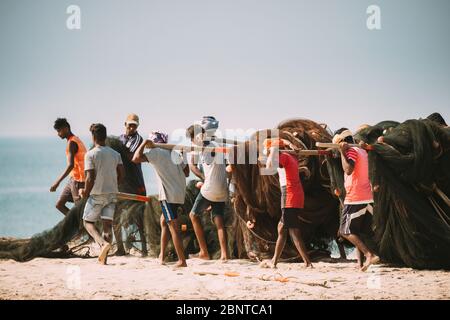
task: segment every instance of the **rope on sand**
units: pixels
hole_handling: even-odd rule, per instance
[[[270,275],[264,274],[257,278],[263,281],[275,281],[284,283],[292,281],[293,282],[302,284],[310,286],[316,286],[323,287],[329,289],[330,287],[326,284],[329,282],[325,281],[322,283],[308,282],[296,281],[297,277],[293,276],[285,277],[280,273],[275,273],[277,274]]]
[[[328,288],[332,288],[326,284],[329,282],[325,280],[323,283],[308,282],[298,281],[298,278],[294,276],[285,277],[280,273],[273,274],[263,274],[259,276],[246,276],[246,278],[255,278],[262,281],[274,281],[282,283],[293,282],[305,285],[312,286],[316,286],[325,288],[330,289]],[[229,271],[222,273],[206,271],[194,271],[193,274],[202,276],[207,275],[211,275],[216,276],[223,275],[229,277],[237,277],[241,275],[236,272],[229,272]]]

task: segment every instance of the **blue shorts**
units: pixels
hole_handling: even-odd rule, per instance
[[[173,220],[177,219],[178,215],[177,214],[178,209],[180,206],[180,204],[169,203],[165,200],[161,201],[160,202],[160,203],[162,210],[163,215],[166,222],[167,223]]]
[[[200,215],[201,214],[210,206],[212,207],[212,212],[211,210],[212,217],[219,216],[223,217],[224,216],[225,206],[225,202],[217,202],[211,201],[202,196],[201,191],[197,196],[192,209],[191,211],[196,215]]]
[[[90,222],[95,222],[100,219],[105,220],[113,220],[115,209],[115,205],[117,201],[115,194],[102,194],[100,195],[90,195],[86,203],[84,210],[83,216],[83,220]]]

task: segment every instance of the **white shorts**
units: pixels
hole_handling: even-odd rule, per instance
[[[117,201],[115,194],[102,194],[100,195],[90,195],[86,203],[83,215],[83,220],[90,222],[97,222],[100,218],[104,220],[113,220],[115,209],[115,205]]]

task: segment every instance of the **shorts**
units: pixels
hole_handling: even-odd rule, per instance
[[[210,206],[212,207],[212,212],[211,210],[212,217],[219,216],[224,217],[225,209],[225,202],[217,202],[211,201],[205,198],[200,192],[197,196],[191,211],[196,215],[200,215],[201,214]]]
[[[58,202],[64,202],[62,203],[71,202],[77,202],[81,199],[79,195],[79,190],[84,188],[84,182],[75,181],[72,177],[70,177],[63,190],[61,194],[60,195]]]
[[[117,200],[115,194],[103,194],[99,195],[90,195],[86,203],[83,215],[83,220],[90,222],[95,222],[100,219],[105,220],[113,220]]]
[[[166,222],[167,223],[178,218],[178,213],[177,215],[178,209],[181,205],[179,204],[169,203],[165,200],[161,201],[160,202],[160,203],[162,210],[163,215]]]
[[[282,214],[280,222],[283,224],[283,227],[288,229],[291,228],[300,228],[300,222],[299,215],[301,214],[302,210],[303,209],[297,208],[282,208]]]
[[[344,235],[353,234],[357,235],[362,234],[366,234],[370,235],[372,232],[372,226],[373,204],[369,203],[370,204],[344,204],[341,220],[339,231],[339,234]]]

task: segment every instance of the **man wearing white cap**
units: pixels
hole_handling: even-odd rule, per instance
[[[373,198],[371,186],[369,179],[368,156],[364,149],[355,147],[349,147],[348,144],[353,144],[354,140],[351,131],[345,127],[336,131],[332,142],[340,144],[341,160],[344,173],[344,182],[346,194],[344,201],[341,223],[339,230],[339,234],[355,246],[357,250],[359,265],[362,271],[366,271],[371,264],[375,264],[379,261],[379,257],[368,248],[361,238],[361,234],[372,235],[372,230]],[[362,262],[365,257],[365,263]]]

